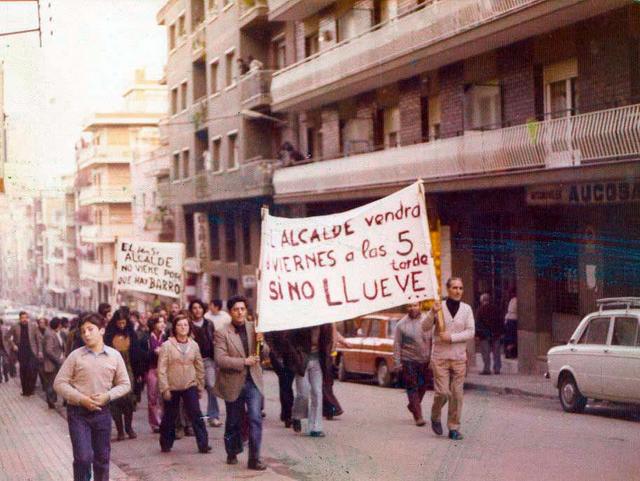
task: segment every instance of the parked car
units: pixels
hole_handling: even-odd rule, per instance
[[[570,339],[567,345],[554,347],[547,353],[548,371],[546,375],[558,389],[560,402],[566,412],[583,412],[589,398],[627,403],[640,403],[640,298],[628,298],[610,298],[597,300],[599,310],[588,315],[582,320]]]
[[[352,320],[345,321],[338,326],[350,347],[337,347],[336,361],[339,381],[344,381],[353,375],[364,376],[374,376],[380,386],[390,386],[395,379],[392,372],[393,362],[393,337],[396,324],[402,318],[403,314],[394,312],[365,315]]]

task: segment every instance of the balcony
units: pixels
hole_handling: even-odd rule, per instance
[[[80,238],[82,243],[114,243],[117,237],[131,237],[133,234],[133,227],[129,224],[112,224],[108,225],[96,225],[82,226],[80,232]]]
[[[132,150],[128,147],[124,147],[105,145],[91,145],[80,151],[78,158],[78,168],[83,169],[96,164],[129,163],[132,161]]]
[[[206,46],[206,34],[205,25],[206,24],[202,23],[197,26],[195,31],[191,35],[191,49],[192,57],[194,60],[205,56]]]
[[[269,8],[266,0],[241,0],[239,4],[240,6],[240,12],[239,23],[240,29],[246,29],[265,26],[268,20],[268,16]]]
[[[96,282],[109,282],[113,281],[114,268],[112,264],[103,264],[95,262],[83,261],[80,264],[79,275],[82,280],[92,280]]]
[[[305,18],[332,4],[336,0],[268,0],[269,14],[269,21],[285,21],[300,20]]]
[[[79,199],[80,206],[85,206],[93,204],[116,203],[130,203],[132,200],[132,194],[129,186],[115,187],[91,186],[80,190]]]
[[[467,132],[462,136],[340,158],[279,169],[274,175],[274,187],[277,198],[294,200],[305,196],[316,196],[321,192],[333,193],[403,185],[420,178],[429,183],[449,183],[454,190],[463,190],[463,181],[470,179],[468,188],[479,188],[479,177],[488,177],[486,187],[497,187],[497,179],[505,185],[522,185],[532,181],[561,182],[565,171],[574,182],[581,170],[592,176],[593,168],[609,162],[608,168],[615,165],[629,172],[623,161],[636,160],[640,154],[640,103],[629,106],[494,130],[478,132]],[[524,173],[536,174],[537,178],[523,176]],[[637,173],[637,161],[634,168]]]
[[[243,108],[248,109],[257,109],[267,107],[271,104],[271,82],[273,70],[255,70],[249,72],[241,78],[239,83],[240,89],[240,96]]]
[[[271,89],[273,111],[311,109],[389,84],[396,81],[477,55],[532,36],[538,35],[627,4],[622,0],[601,1],[591,0],[449,0],[423,5],[401,14],[274,73]]]
[[[179,204],[187,204],[199,202],[212,202],[272,195],[272,178],[275,161],[259,158],[248,161],[236,169],[218,172],[205,171],[187,179],[178,180],[165,185],[159,185],[158,189],[162,200],[166,205]]]

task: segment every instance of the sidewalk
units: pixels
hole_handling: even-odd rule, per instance
[[[482,362],[478,358],[475,366],[470,368],[465,384],[465,389],[493,392],[501,394],[512,394],[553,399],[557,399],[557,391],[550,381],[546,379],[541,374],[535,375],[518,374],[505,363],[503,357],[503,369],[501,375],[479,375],[482,368]]]
[[[0,456],[0,481],[57,481],[73,479],[72,464],[72,452],[66,420],[55,410],[49,410],[44,400],[39,397],[38,390],[34,396],[28,397],[21,396],[19,381],[17,377],[8,383],[0,383]],[[129,478],[112,462],[110,472],[112,481],[125,481]]]

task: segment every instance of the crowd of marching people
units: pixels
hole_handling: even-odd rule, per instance
[[[19,374],[23,397],[33,395],[39,377],[48,407],[56,408],[59,395],[67,408],[67,416],[74,457],[74,480],[108,480],[112,420],[118,442],[138,437],[132,417],[146,390],[149,429],[159,437],[160,451],[170,453],[176,439],[194,435],[198,452],[205,454],[211,452],[207,427],[217,428],[223,425],[219,400],[225,402],[224,443],[227,464],[238,464],[238,456],[248,443],[248,469],[266,470],[260,455],[264,412],[262,365],[268,361],[279,379],[280,419],[286,428],[317,438],[324,437],[323,420],[339,416],[344,412],[333,391],[335,348],[348,345],[334,324],[257,334],[245,297],[235,296],[226,301],[227,313],[218,299],[207,304],[194,299],[184,308],[178,302],[156,306],[152,312],[139,313],[121,305],[114,312],[109,304],[99,304],[97,311],[71,319],[59,318],[30,320],[27,312],[20,312],[19,322],[10,328],[0,325],[0,382]],[[430,419],[433,432],[442,435],[441,410],[449,402],[447,424],[450,439],[459,440],[464,378],[467,367],[466,342],[479,335],[485,344],[493,317],[485,297],[478,312],[481,328],[477,331],[471,306],[461,301],[463,286],[459,277],[447,281],[447,298],[423,313],[419,304],[408,304],[406,316],[395,326],[394,368],[407,391],[408,408],[418,426],[426,425],[421,406],[428,384],[432,382],[435,390]],[[207,407],[202,413],[200,399]],[[501,366],[494,364],[496,374]]]

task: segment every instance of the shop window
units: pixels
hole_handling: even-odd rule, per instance
[[[579,315],[579,291],[578,270],[577,266],[561,265],[555,268],[554,283],[554,312],[569,314]]]
[[[227,280],[227,297],[229,298],[233,296],[238,295],[238,283],[237,279],[229,278]]]

